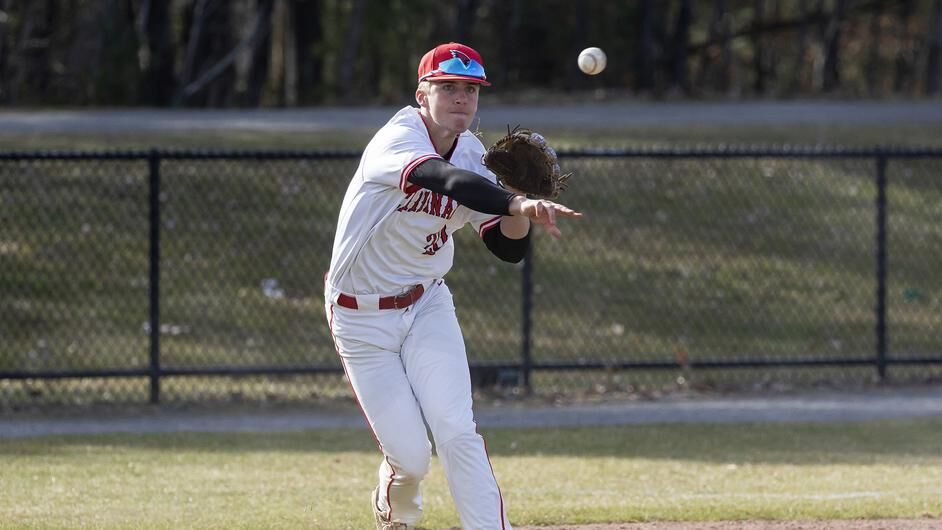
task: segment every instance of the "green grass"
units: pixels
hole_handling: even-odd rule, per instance
[[[485,432],[492,461],[508,503],[511,516],[516,525],[663,520],[918,518],[942,516],[942,448],[938,443],[942,421],[899,420],[849,424],[685,425],[560,429],[496,430]],[[0,441],[0,492],[0,528],[94,527],[98,528],[304,528],[361,530],[372,526],[366,500],[380,457],[367,430],[329,430],[303,433],[130,435],[72,436]],[[426,508],[423,529],[449,528],[459,524],[437,460],[424,486]]]

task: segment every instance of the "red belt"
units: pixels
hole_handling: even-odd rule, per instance
[[[379,309],[383,310],[390,309],[403,309],[413,304],[424,294],[424,286],[420,284],[415,286],[407,292],[400,295],[383,297],[379,298],[378,305]],[[355,296],[353,296],[341,293],[337,298],[337,304],[348,309],[359,309],[358,304]]]

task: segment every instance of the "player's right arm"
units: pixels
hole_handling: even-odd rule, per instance
[[[554,237],[559,238],[562,234],[555,223],[558,216],[581,218],[582,214],[560,204],[544,199],[529,199],[519,194],[513,198],[509,204],[509,211],[511,215],[511,222],[522,217],[541,225]]]
[[[524,257],[530,232],[530,221],[543,225],[555,238],[561,235],[555,224],[557,215],[578,217],[582,215],[564,206],[547,200],[534,200],[502,188],[479,174],[456,167],[441,159],[430,159],[417,164],[408,177],[408,181],[429,190],[446,195],[473,210],[483,213],[504,216],[497,230],[487,230],[481,236],[490,251],[502,260],[515,263]]]
[[[473,172],[459,168],[441,159],[430,159],[422,162],[414,168],[409,176],[409,181],[428,190],[448,196],[467,207],[478,212],[497,215],[510,215],[510,202],[517,196],[513,192],[503,189],[486,178]]]
[[[483,213],[504,216],[510,216],[510,203],[517,195],[498,186],[486,178],[471,171],[460,169],[440,159],[432,159],[423,162],[416,167],[409,176],[409,182],[427,189],[450,197],[470,209]],[[525,230],[514,232],[510,238],[502,228],[484,230],[481,236],[489,251],[503,261],[517,263],[525,256],[529,238],[529,222]]]
[[[432,191],[447,195],[473,210],[483,213],[517,217],[507,221],[511,225],[518,225],[504,234],[514,238],[519,238],[521,233],[525,234],[529,231],[519,222],[524,218],[541,225],[554,237],[560,237],[561,233],[556,226],[556,216],[580,217],[583,215],[563,205],[544,199],[530,199],[500,187],[484,177],[473,172],[458,168],[441,159],[429,159],[417,165],[409,176],[409,181]]]

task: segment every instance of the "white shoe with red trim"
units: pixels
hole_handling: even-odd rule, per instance
[[[404,523],[389,521],[389,513],[380,511],[378,507],[378,501],[379,489],[377,486],[373,491],[371,495],[371,505],[375,518],[377,530],[408,530],[408,526]]]

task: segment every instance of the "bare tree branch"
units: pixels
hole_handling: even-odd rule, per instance
[[[253,31],[241,41],[221,59],[196,79],[184,87],[180,94],[179,103],[184,103],[192,96],[204,89],[232,65],[240,52],[249,47],[253,47],[271,32],[271,13],[269,9],[266,16],[263,10],[256,14]]]

